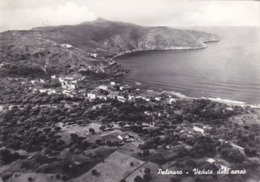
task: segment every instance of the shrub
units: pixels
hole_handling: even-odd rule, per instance
[[[4,164],[8,164],[14,161],[15,161],[20,158],[19,154],[15,152],[16,153],[11,153],[8,149],[4,149],[0,151],[0,155],[2,159],[3,163]]]

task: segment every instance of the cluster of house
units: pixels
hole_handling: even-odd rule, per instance
[[[107,100],[108,98],[113,99],[115,99],[121,102],[132,101],[133,101],[134,96],[129,93],[129,90],[131,87],[127,85],[125,86],[121,86],[121,85],[114,82],[111,82],[110,85],[101,85],[97,87],[89,93],[86,94],[87,99],[91,100],[90,101],[94,100],[98,98],[102,100]]]
[[[32,93],[38,92],[43,93],[47,93],[48,95],[55,94],[56,92],[56,90],[51,88],[44,88],[40,86],[43,84],[45,84],[45,80],[41,79],[33,79],[35,80],[31,80],[30,82],[32,86],[31,86],[28,88],[34,92]],[[23,81],[22,84],[23,85],[27,83]]]
[[[190,127],[186,126],[178,126],[181,128],[179,133],[184,134],[186,134],[186,136],[191,137],[194,135],[192,134],[197,134],[205,136],[209,134],[212,129],[212,127],[208,125],[200,126],[202,125],[196,125],[196,124]]]
[[[76,77],[70,76],[72,77],[67,76],[63,77],[62,76],[58,77],[56,75],[52,75],[51,78],[53,80],[57,80],[59,81],[61,85],[61,89],[47,88],[42,87],[42,85],[46,83],[45,80],[41,79],[38,79],[32,80],[29,82],[33,85],[32,86],[28,88],[30,89],[34,92],[46,93],[49,95],[59,93],[61,93],[70,97],[74,97],[76,86],[77,83],[85,79],[85,77]],[[25,82],[22,82],[22,84],[25,84]]]
[[[156,102],[162,101],[171,104],[177,101],[174,97],[173,99],[171,95],[158,95],[152,94],[154,95],[144,94],[138,94],[139,89],[133,90],[131,86],[127,85],[123,86],[117,83],[111,81],[110,85],[101,85],[97,87],[89,93],[86,94],[86,98],[90,100],[90,101],[94,100],[98,98],[103,100],[107,100],[108,98],[113,99],[115,99],[121,102],[125,102],[127,101],[132,102],[140,100],[140,101],[144,101],[148,102],[153,101],[158,101]]]

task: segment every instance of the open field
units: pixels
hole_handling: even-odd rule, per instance
[[[89,182],[101,182],[99,181],[106,182],[112,182],[119,181],[128,175],[142,165],[144,162],[129,156],[116,151],[108,157],[102,162],[98,164],[88,172],[73,180],[75,182],[85,182],[86,180]],[[93,176],[92,171],[94,169],[100,174],[98,175],[94,175]],[[133,163],[133,166],[130,165],[130,163]]]

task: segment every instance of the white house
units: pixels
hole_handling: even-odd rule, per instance
[[[107,96],[100,95],[96,97],[100,98],[99,99],[103,100],[107,100]]]
[[[42,93],[46,93],[48,91],[45,89],[39,89],[39,92]]]
[[[148,111],[144,111],[144,114],[148,116],[151,116],[152,114],[152,113]]]
[[[156,102],[157,101],[160,101],[161,99],[161,97],[155,97]]]
[[[52,75],[51,78],[52,79],[56,79],[56,75]]]
[[[172,98],[170,98],[168,102],[170,104],[174,103],[175,101],[176,103],[176,99]]]
[[[194,131],[199,132],[202,134],[204,134],[204,129],[196,126],[194,126],[193,129]]]
[[[42,79],[40,79],[40,83],[44,84],[46,82]]]
[[[92,93],[88,93],[87,96],[88,99],[92,100],[96,99],[96,95]]]
[[[56,90],[52,89],[48,89],[48,95],[55,94],[56,94]]]
[[[97,58],[97,53],[92,53],[89,55],[93,58]]]
[[[206,160],[208,161],[207,162],[211,163],[212,165],[215,161],[216,163],[215,159],[210,158]]]
[[[127,100],[122,96],[117,96],[117,100],[121,102],[125,102]]]
[[[74,47],[72,45],[68,44],[61,44],[60,46],[64,48],[69,48]]]
[[[104,85],[100,85],[98,88],[99,89],[108,91],[106,90],[108,90],[108,86]]]
[[[123,137],[120,135],[118,135],[118,138],[121,140],[123,140]]]
[[[117,95],[113,93],[109,93],[111,94],[107,95],[108,98],[114,99],[118,96]]]
[[[231,107],[227,107],[226,110],[229,111],[233,111],[233,108]]]
[[[145,100],[148,102],[152,101],[151,100],[150,98],[146,98],[145,96]]]
[[[116,63],[114,60],[110,60],[109,63],[109,65],[112,65]]]
[[[130,95],[128,95],[128,100],[130,101],[134,101],[135,99],[135,97]]]

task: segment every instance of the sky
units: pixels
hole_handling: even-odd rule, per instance
[[[93,21],[99,17],[110,20],[129,22],[149,26],[228,26],[260,26],[260,1],[234,1],[230,0],[220,1],[206,0],[200,1],[196,0],[184,0],[180,1],[176,0],[43,0],[0,0],[0,31],[5,31],[11,29],[30,29],[34,27],[49,25],[70,25],[77,24],[88,21]]]

